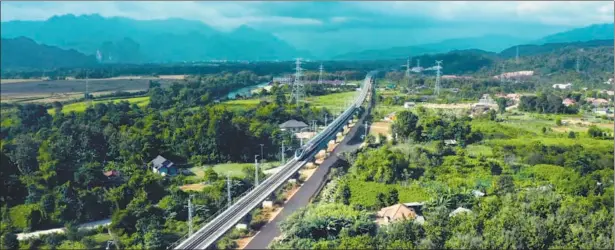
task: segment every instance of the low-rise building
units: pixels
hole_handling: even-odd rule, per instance
[[[279,125],[280,129],[284,131],[298,132],[299,131],[304,128],[308,127],[308,125],[306,123],[292,119],[291,119]]]
[[[174,165],[174,163],[159,155],[157,157],[150,162],[150,164],[154,173],[157,173],[163,176],[173,176],[177,174],[178,173],[177,169]]]
[[[380,225],[385,225],[395,221],[404,220],[412,220],[416,219],[417,215],[414,209],[408,207],[403,204],[397,204],[388,207],[382,208],[377,214],[378,218],[376,222]]]

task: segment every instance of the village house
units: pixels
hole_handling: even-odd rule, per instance
[[[417,218],[417,215],[414,209],[408,207],[403,204],[397,204],[387,207],[383,208],[377,213],[377,217],[376,223],[380,225],[386,225],[392,222],[402,220],[413,220]]]
[[[308,127],[308,125],[306,123],[292,119],[291,119],[279,125],[279,126],[282,131],[286,131],[297,132],[304,128]]]
[[[159,174],[163,176],[173,176],[177,174],[178,173],[177,169],[174,165],[174,163],[159,155],[157,157],[150,162],[153,172]]]
[[[562,104],[563,104],[568,107],[569,106],[576,104],[576,101],[575,100],[570,98],[567,98],[563,100]]]
[[[593,106],[604,106],[608,105],[609,101],[605,99],[599,98],[592,100],[592,102],[591,102]]]

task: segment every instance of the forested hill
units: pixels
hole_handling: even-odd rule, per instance
[[[559,43],[549,43],[540,45],[536,45],[530,44],[514,46],[506,49],[500,52],[499,55],[504,58],[512,58],[516,56],[517,46],[519,49],[519,56],[529,56],[548,53],[565,48],[576,48],[581,49],[597,47],[613,47],[614,43],[613,39],[608,40],[594,40],[581,42]]]
[[[420,60],[421,66],[425,68],[433,67],[436,60],[443,60],[443,74],[453,74],[457,75],[478,73],[485,75],[493,75],[502,71],[502,65],[505,71],[534,70],[540,75],[557,74],[563,75],[576,70],[576,61],[579,56],[579,66],[585,75],[596,74],[600,79],[613,70],[613,40],[598,40],[594,41],[571,43],[562,43],[539,45],[524,45],[519,47],[520,63],[515,62],[516,47],[512,47],[499,53],[495,53],[479,50],[459,50],[437,54],[426,54],[414,57],[411,66],[415,66],[416,60]],[[406,61],[405,59],[398,59],[398,69],[403,69]],[[436,71],[424,71],[425,74],[432,74]]]
[[[1,65],[3,70],[12,69],[29,69],[34,68],[41,69],[46,69],[66,67],[80,67],[97,64],[96,60],[94,56],[87,56],[74,50],[66,50],[51,46],[39,44],[28,38],[22,37],[11,39],[1,39]]]

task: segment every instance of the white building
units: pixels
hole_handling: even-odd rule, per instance
[[[552,87],[556,89],[569,89],[573,86],[572,85],[571,83],[566,83],[568,84],[553,84]]]

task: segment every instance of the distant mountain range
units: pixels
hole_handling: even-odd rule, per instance
[[[550,43],[558,43],[561,45],[550,45],[542,48],[552,50],[554,46],[566,46],[566,43],[589,41],[593,42],[577,45],[582,46],[602,46],[604,43],[614,39],[613,31],[614,27],[612,23],[610,24],[599,24],[570,30],[547,36],[538,40],[530,41],[513,37],[500,35],[488,35],[479,37],[455,39],[451,39],[436,43],[414,46],[400,47],[378,50],[368,50],[338,55],[333,59],[346,60],[379,59],[391,59],[412,57],[424,54],[441,53],[454,50],[476,49],[493,52],[499,52],[513,46],[514,53],[516,54],[516,45],[525,44],[528,45],[521,45],[520,50],[524,51],[529,48],[536,49],[541,48],[540,45]],[[505,53],[510,56],[510,50]],[[593,40],[603,40],[601,41],[592,41]]]
[[[495,52],[504,50],[503,54],[510,56],[510,51],[506,52],[506,48],[521,44],[530,44],[520,46],[521,54],[542,49],[531,44],[562,43],[603,39],[613,39],[613,24],[593,25],[547,36],[534,41],[510,36],[493,34],[476,37],[449,39],[434,43],[411,46],[394,47],[386,49],[366,50],[329,56],[325,58],[313,58],[310,51],[300,51],[285,41],[270,33],[246,26],[242,26],[228,32],[219,31],[199,21],[179,19],[153,20],[137,20],[120,17],[105,18],[99,15],[65,15],[53,17],[44,21],[10,21],[0,23],[0,31],[3,38],[27,37],[38,43],[68,50],[73,49],[86,55],[94,56],[100,54],[102,63],[135,63],[219,60],[287,60],[299,57],[317,59],[350,60],[372,60],[405,58],[428,54],[444,53],[449,51],[474,49]],[[342,43],[331,45],[339,47],[341,51],[348,51],[347,47],[352,47]]]
[[[87,56],[74,50],[64,50],[56,47],[38,44],[29,38],[20,37],[12,39],[1,39],[1,51],[0,55],[1,65],[3,69],[24,69],[41,68],[46,69],[66,67],[79,67],[97,64],[95,56]]]
[[[1,23],[1,35],[5,38],[14,38],[22,36],[31,38],[37,42],[66,49],[74,49],[85,54],[94,55],[100,50],[103,62],[148,62],[191,61],[216,59],[239,60],[261,60],[290,59],[299,56],[309,56],[298,51],[285,42],[268,33],[255,30],[246,26],[242,26],[231,32],[221,32],[210,27],[201,22],[181,19],[151,20],[145,21],[119,17],[106,18],[99,15],[65,15],[53,17],[45,21],[13,21]]]
[[[558,43],[574,42],[596,40],[610,40],[614,39],[614,23],[607,23],[605,24],[596,24],[563,32],[562,32],[547,36],[537,41],[533,42],[533,44]]]

